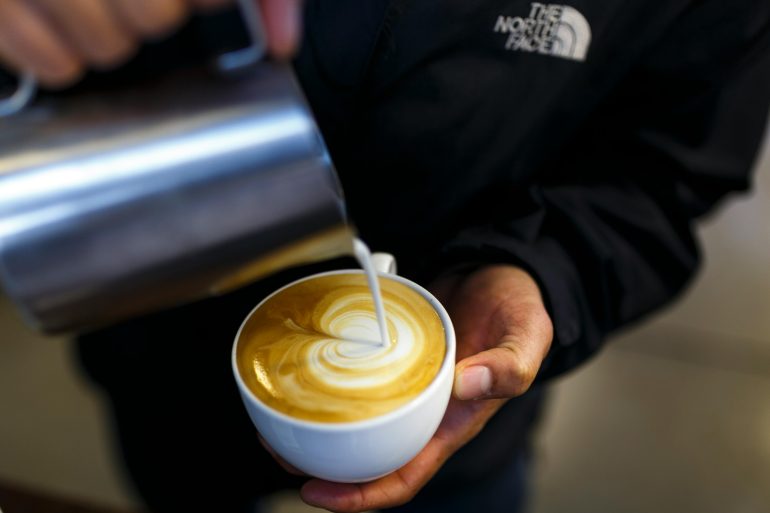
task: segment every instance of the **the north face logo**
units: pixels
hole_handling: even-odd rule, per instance
[[[494,32],[508,35],[505,48],[512,51],[519,51],[544,54],[579,61],[585,61],[591,42],[591,28],[584,16],[577,10],[567,5],[553,4],[533,3],[528,18],[499,15],[494,27]]]

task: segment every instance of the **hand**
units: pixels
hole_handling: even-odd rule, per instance
[[[234,0],[0,0],[0,63],[18,72],[25,70],[31,71],[40,83],[49,87],[62,87],[72,84],[89,68],[106,69],[119,65],[132,56],[143,40],[156,38],[166,35],[182,24],[193,10],[215,9],[230,4]],[[284,60],[294,53],[300,37],[301,10],[302,0],[252,0],[259,3],[264,17],[270,54]]]
[[[482,268],[464,278],[447,278],[431,288],[447,308],[453,321],[457,337],[457,363],[454,392],[443,420],[434,436],[420,454],[399,470],[373,482],[358,484],[338,484],[315,479],[308,481],[301,490],[302,499],[311,505],[341,512],[354,512],[392,507],[408,502],[431,478],[449,457],[481,431],[486,423],[508,399],[523,394],[532,383],[552,341],[553,328],[537,284],[526,272],[516,267],[497,265]]]

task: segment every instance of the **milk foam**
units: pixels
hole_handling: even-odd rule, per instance
[[[352,389],[385,386],[401,378],[404,370],[416,365],[422,353],[415,340],[423,339],[423,334],[415,321],[405,318],[407,313],[402,310],[394,315],[387,315],[391,339],[391,343],[385,347],[376,340],[380,337],[377,319],[362,311],[348,311],[336,317],[333,312],[326,316],[329,324],[322,324],[329,334],[335,337],[322,339],[310,343],[311,364],[309,370],[319,382],[331,387]],[[388,312],[397,309],[392,305],[387,305]]]

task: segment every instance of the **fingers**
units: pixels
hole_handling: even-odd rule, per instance
[[[183,23],[189,14],[190,6],[215,8],[224,4],[229,0],[186,0],[0,0],[0,61],[17,71],[30,70],[41,84],[48,87],[61,87],[71,84],[89,67],[103,69],[119,65],[133,55],[142,39],[164,36]]]
[[[31,71],[41,83],[48,86],[57,87],[68,85],[77,79],[82,72],[83,64],[78,55],[70,49],[63,39],[54,32],[44,18],[27,3],[23,3],[13,0],[0,0],[0,61],[19,72],[27,70]]]
[[[476,436],[486,423],[505,401],[489,401],[465,402],[452,399],[439,428],[423,450],[413,459],[397,471],[373,482],[354,484],[333,483],[316,479],[308,481],[301,489],[301,496],[304,501],[311,505],[343,513],[352,513],[389,508],[404,504],[412,499],[434,476],[450,456]]]
[[[368,483],[352,484],[333,483],[317,479],[310,480],[303,486],[300,493],[303,500],[313,506],[325,508],[335,512],[352,513],[397,506],[404,504],[413,498],[416,494],[435,474],[451,453],[448,449],[446,441],[435,436],[417,457],[397,471],[377,480]]]
[[[106,68],[122,62],[132,55],[138,46],[137,38],[118,22],[108,3],[103,0],[69,0],[65,2],[58,0],[34,0],[33,4],[46,19],[49,25],[49,32],[55,33],[62,38],[69,48],[73,50],[84,63],[99,68]]]
[[[524,305],[518,304],[509,308],[502,306],[492,321],[502,326],[502,335],[494,348],[483,351],[467,358],[458,363],[454,391],[456,397],[463,400],[497,398],[509,398],[521,395],[528,390],[535,378],[542,362],[549,350],[553,336],[551,320],[542,304],[533,303]]]
[[[521,395],[530,387],[550,347],[553,336],[552,322],[546,310],[539,287],[531,275],[522,269],[509,265],[492,265],[479,268],[464,278],[461,284],[452,290],[448,307],[456,329],[458,356],[461,360],[457,363],[454,396],[460,400],[497,398],[504,399]]]
[[[210,10],[233,4],[232,0],[0,0],[0,62],[18,72],[30,71],[43,86],[56,88],[69,85],[78,79],[88,67],[103,69],[116,66],[127,60],[136,50],[143,39],[157,38],[168,34],[183,23],[193,9]],[[276,58],[289,58],[295,53],[300,38],[302,0],[261,0],[270,51]]]
[[[0,0],[0,60],[16,71],[29,70],[43,86],[60,87],[71,84],[89,67],[103,68],[115,66],[128,59],[135,51],[141,38],[157,37],[166,34],[182,23],[189,13],[187,0]]]
[[[302,13],[302,0],[261,0],[261,6],[268,38],[268,47],[271,55],[279,59],[287,59],[293,56],[299,45],[301,35]]]
[[[156,38],[167,34],[180,25],[186,18],[189,12],[188,5],[185,0],[109,0],[110,5],[121,22],[131,31],[139,36],[147,38]]]

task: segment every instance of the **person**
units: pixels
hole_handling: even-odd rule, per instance
[[[337,0],[261,0],[272,56],[283,60],[290,56],[337,166],[354,223],[372,248],[394,252],[406,277],[429,285],[447,306],[457,330],[458,362],[454,394],[441,427],[425,449],[401,470],[368,484],[338,484],[286,474],[261,446],[239,402],[229,367],[230,343],[239,323],[261,297],[297,276],[318,270],[318,266],[283,272],[229,295],[137,319],[81,337],[80,353],[84,367],[109,396],[127,466],[141,495],[153,511],[249,511],[257,497],[282,487],[299,486],[305,502],[332,510],[350,512],[394,507],[396,511],[515,511],[525,504],[532,431],[546,395],[547,382],[592,358],[610,334],[639,320],[674,299],[691,280],[700,259],[695,226],[731,192],[745,190],[765,126],[770,97],[770,3],[763,0],[631,2],[572,0],[565,5],[517,0]],[[55,87],[74,85],[87,69],[105,69],[132,60],[109,76],[126,77],[148,67],[157,73],[205,39],[220,41],[232,33],[223,17],[218,29],[203,29],[206,16],[184,23],[192,9],[219,7],[225,0],[4,0],[0,2],[0,59],[12,70],[30,69],[44,85]],[[168,34],[185,25],[175,36],[142,47],[141,42]],[[90,73],[86,82],[106,75]]]

